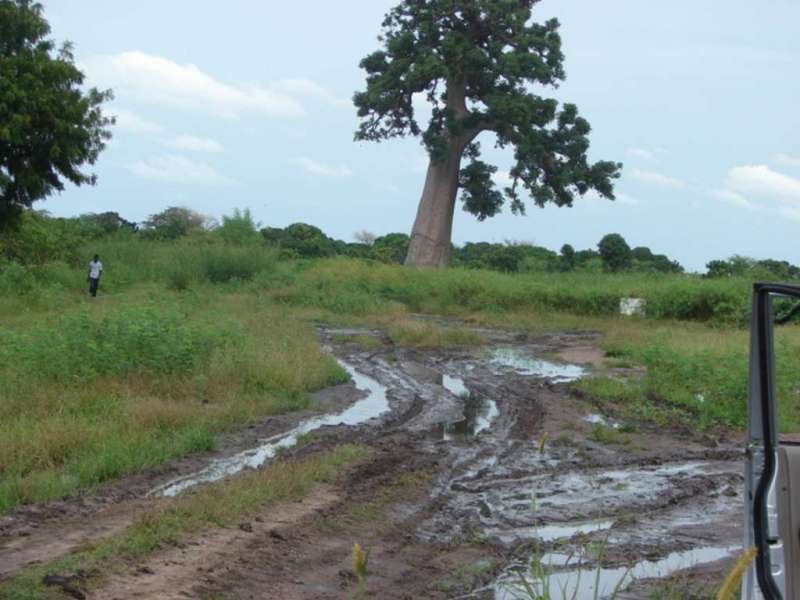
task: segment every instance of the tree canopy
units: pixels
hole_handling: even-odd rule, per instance
[[[377,141],[409,135],[420,136],[433,164],[445,161],[453,151],[468,158],[468,164],[460,169],[457,183],[465,209],[481,220],[497,214],[508,200],[512,212],[523,213],[526,208],[519,191],[526,190],[536,205],[570,206],[576,196],[594,190],[606,198],[614,199],[612,180],[618,176],[621,164],[605,161],[592,164],[587,159],[589,123],[578,114],[577,106],[541,96],[537,88],[556,87],[565,77],[558,20],[553,19],[540,24],[532,21],[532,9],[540,0],[404,0],[387,14],[382,25],[382,48],[363,59],[360,66],[367,72],[366,89],[353,97],[361,121],[355,139]],[[491,178],[498,168],[480,160],[481,150],[475,138],[483,131],[495,132],[497,145],[514,149],[514,163],[510,170],[511,181],[501,194]],[[429,123],[421,124],[415,116],[414,95],[424,95],[433,108]]]
[[[633,259],[632,252],[628,244],[620,234],[612,233],[603,237],[598,244],[598,249],[604,266],[607,270],[615,272],[625,270],[629,268]]]
[[[151,215],[143,224],[142,232],[145,237],[153,239],[174,240],[186,235],[194,231],[199,231],[207,228],[212,221],[207,216],[186,207],[169,207],[162,212]]]
[[[43,16],[41,5],[30,0],[0,0],[0,230],[18,221],[22,209],[64,188],[65,180],[77,185],[96,183],[96,176],[81,171],[82,165],[94,163],[110,137],[109,127],[114,120],[103,115],[100,105],[112,97],[111,91],[83,90],[84,76],[75,65],[71,45],[67,43],[58,48],[48,36],[51,29]]]

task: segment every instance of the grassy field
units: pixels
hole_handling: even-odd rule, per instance
[[[419,322],[408,317],[413,313],[454,316],[472,323],[527,331],[588,330],[604,332],[602,344],[614,363],[642,374],[626,378],[594,377],[577,384],[583,394],[622,406],[633,416],[659,423],[678,417],[698,428],[743,427],[746,412],[748,280],[707,280],[690,275],[512,274],[460,269],[429,271],[355,260],[281,261],[269,248],[127,240],[102,242],[84,253],[99,252],[106,266],[100,297],[93,300],[84,291],[84,269],[57,262],[29,269],[12,264],[0,273],[0,513],[20,504],[62,497],[195,451],[213,448],[217,435],[263,416],[309,407],[309,392],[345,380],[346,375],[320,347],[313,327],[316,321],[383,326],[397,345],[426,347],[481,344],[482,337],[466,329]],[[792,369],[800,352],[800,328],[782,327],[777,337],[781,427],[786,431],[800,431],[800,384]],[[623,319],[615,315],[620,296],[641,296],[648,300],[648,318]]]
[[[269,303],[253,294],[211,289],[178,294],[147,283],[91,302],[65,294],[61,310],[36,305],[10,315],[3,321],[13,323],[0,331],[0,512],[16,505],[59,497],[196,451],[213,448],[217,434],[265,416],[309,407],[308,392],[347,380],[346,373],[319,346],[312,324],[292,318],[285,307]]]

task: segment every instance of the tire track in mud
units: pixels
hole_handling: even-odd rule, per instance
[[[717,563],[739,547],[742,474],[741,451],[733,446],[719,446],[705,437],[667,429],[628,434],[625,446],[601,445],[591,439],[592,425],[611,422],[573,396],[554,365],[535,356],[566,351],[589,357],[586,336],[558,336],[527,343],[502,337],[495,344],[533,358],[531,367],[486,356],[484,351],[428,352],[394,349],[385,357],[343,345],[336,352],[406,399],[406,420],[389,428],[401,439],[414,440],[389,451],[405,456],[409,463],[429,455],[437,459],[431,485],[411,502],[388,507],[381,513],[382,527],[333,518],[335,534],[313,525],[299,533],[307,540],[291,547],[301,565],[295,569],[282,564],[279,556],[265,552],[258,568],[238,567],[217,591],[228,590],[236,597],[339,598],[353,588],[349,549],[354,540],[373,549],[368,595],[383,598],[516,598],[508,582],[534,553],[552,564],[555,581],[568,587],[576,584],[575,561],[590,543],[599,541],[606,547],[599,572],[601,585],[615,585],[631,565],[637,578],[657,578],[700,564],[716,573],[725,566]],[[576,598],[594,598],[593,579],[585,574]],[[490,426],[473,426],[487,415],[487,401],[497,409]],[[637,584],[625,598],[647,597],[648,587]],[[359,495],[347,494],[342,506],[361,503]],[[584,555],[582,568],[594,573],[595,561]],[[454,582],[452,574],[465,568],[473,574]],[[457,397],[465,387],[471,397]],[[380,485],[374,484],[372,494],[380,493]]]
[[[490,341],[488,349],[440,351],[405,350],[388,345],[379,331],[353,330],[349,333],[377,335],[385,347],[369,352],[340,340],[345,330],[322,329],[323,340],[339,358],[384,387],[390,412],[359,427],[323,427],[322,446],[357,441],[374,447],[377,457],[339,483],[316,518],[305,515],[292,523],[280,545],[260,528],[245,537],[239,531],[225,552],[217,552],[225,530],[211,532],[191,541],[191,548],[205,548],[202,569],[215,569],[214,578],[197,579],[197,565],[186,557],[154,556],[142,573],[112,581],[100,598],[112,589],[136,590],[139,584],[154,598],[160,592],[198,598],[205,594],[242,598],[341,598],[355,590],[349,551],[354,541],[372,549],[367,587],[370,596],[385,598],[513,598],[508,582],[533,554],[549,559],[559,581],[574,582],[574,559],[592,542],[604,543],[603,572],[610,579],[625,565],[638,563],[640,577],[656,577],[691,566],[698,556],[707,563],[739,545],[742,468],[739,448],[715,445],[706,438],[668,429],[625,434],[626,445],[601,444],[591,438],[594,425],[615,424],[569,392],[569,381],[601,362],[590,334],[561,334],[529,340],[508,333],[481,330]],[[335,413],[362,397],[353,386],[342,386],[321,402]],[[203,469],[210,459],[204,457],[150,479],[151,486]],[[396,486],[403,474],[426,474],[425,483],[410,490]],[[224,456],[231,457],[264,436],[255,435],[227,447]],[[267,433],[288,432],[299,420],[284,418]],[[569,365],[541,358],[554,355],[575,359],[584,365]],[[637,585],[626,598],[646,597],[647,586]],[[372,505],[388,491],[391,497],[377,508]],[[6,550],[0,545],[0,578]],[[352,518],[360,510],[374,520]],[[585,557],[585,567],[594,568],[591,557]],[[314,452],[315,443],[298,451]],[[654,573],[651,562],[666,571]]]

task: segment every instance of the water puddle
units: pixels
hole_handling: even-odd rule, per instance
[[[470,393],[465,384],[463,379],[445,374],[442,377],[442,386],[455,395],[460,397],[469,396]]]
[[[541,526],[521,527],[509,531],[488,529],[486,533],[504,543],[509,544],[521,541],[536,540],[547,543],[559,540],[569,539],[578,534],[587,534],[610,529],[614,522],[613,520],[599,519],[590,521],[557,524]]]
[[[467,440],[473,438],[483,431],[489,429],[493,421],[500,415],[496,402],[481,397],[470,392],[461,378],[443,374],[442,379],[442,386],[455,395],[463,399],[464,403],[463,419],[456,422],[437,425],[438,437],[444,441]]]
[[[577,600],[593,600],[606,597],[614,592],[615,588],[623,589],[635,579],[663,578],[677,571],[727,558],[741,549],[732,545],[728,547],[707,547],[672,553],[657,561],[640,561],[631,567],[607,568],[579,567],[567,570],[552,571],[553,567],[568,567],[570,562],[577,563],[570,556],[562,554],[546,554],[539,561],[547,574],[537,581],[525,572],[525,568],[518,566],[506,572],[496,584],[494,590],[494,600],[514,600],[530,597],[525,594],[521,581],[522,576],[538,594],[549,597],[565,597]]]
[[[729,513],[731,505],[738,507],[737,499],[720,494],[733,478],[740,477],[740,465],[734,462],[720,461],[702,461],[667,463],[662,465],[578,471],[562,470],[544,470],[533,458],[540,458],[536,448],[521,448],[511,456],[501,455],[494,464],[486,467],[465,469],[464,474],[449,483],[447,491],[447,505],[443,512],[444,518],[432,520],[425,529],[445,538],[460,534],[452,524],[453,519],[466,523],[471,522],[485,534],[507,545],[538,539],[544,542],[570,538],[579,531],[588,534],[609,529],[617,514],[666,508],[683,498],[697,496],[699,486],[710,494],[719,494],[719,500],[696,501],[673,514],[660,516],[660,521],[648,525],[647,531],[656,536],[677,527],[691,524],[671,521],[691,514],[692,518],[706,510],[705,519],[721,518]],[[629,527],[613,528],[614,536],[630,537]],[[646,543],[638,537],[633,541]]]
[[[584,376],[587,371],[582,367],[577,365],[553,362],[531,356],[518,348],[497,348],[491,355],[490,362],[498,366],[511,368],[523,375],[530,375],[547,379],[555,383],[566,383],[574,381]]]
[[[363,423],[388,411],[387,388],[374,379],[359,373],[349,364],[339,360],[340,365],[347,371],[357,388],[369,392],[366,397],[358,401],[341,413],[320,416],[303,421],[294,429],[263,440],[261,444],[255,448],[249,449],[232,456],[215,460],[202,470],[169,482],[153,490],[150,495],[173,497],[199,484],[214,482],[247,469],[256,469],[277,455],[279,451],[296,445],[300,437],[326,426],[348,425],[353,426]]]

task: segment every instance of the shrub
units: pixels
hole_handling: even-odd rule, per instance
[[[235,248],[220,246],[205,248],[201,255],[202,271],[205,278],[212,283],[224,283],[233,280],[239,280],[243,281],[252,279],[258,272],[273,270],[276,262],[275,253],[269,250],[258,248]]]
[[[235,208],[232,215],[222,217],[223,223],[216,231],[217,235],[227,243],[237,245],[249,245],[256,244],[262,241],[261,236],[258,231],[258,225],[253,219],[249,209],[240,210]]]
[[[149,304],[143,307],[120,309],[110,313],[100,320],[94,320],[86,310],[62,318],[54,324],[35,327],[27,333],[0,332],[0,368],[17,372],[29,377],[39,377],[65,382],[81,383],[101,375],[123,375],[144,372],[160,375],[171,375],[190,372],[207,359],[214,346],[232,338],[232,333],[188,323],[182,314],[175,309],[161,305]]]
[[[34,290],[36,283],[35,279],[31,271],[25,267],[15,262],[11,262],[0,268],[0,293],[11,295],[24,295]]]

